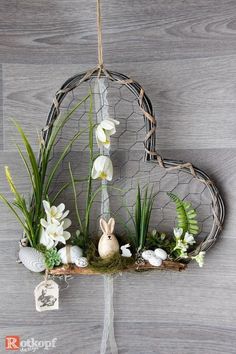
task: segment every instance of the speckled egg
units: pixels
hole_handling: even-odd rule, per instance
[[[162,259],[155,256],[151,257],[148,259],[148,262],[152,265],[157,267],[161,266],[162,262]]]
[[[143,259],[148,261],[149,259],[150,258],[154,256],[154,254],[155,256],[154,251],[150,250],[146,250],[142,252],[142,257]]]
[[[168,256],[165,250],[164,250],[160,248],[156,248],[154,252],[156,257],[159,258],[163,259],[161,260],[166,260]]]
[[[88,261],[86,257],[82,257],[78,258],[75,262],[75,265],[78,267],[83,268],[88,266]]]

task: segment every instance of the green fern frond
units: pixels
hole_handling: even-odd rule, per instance
[[[175,204],[176,206],[176,210],[178,222],[177,228],[182,228],[184,233],[188,232],[191,234],[196,235],[199,233],[199,229],[198,222],[196,219],[197,214],[195,210],[192,207],[191,203],[182,200],[177,196],[174,194],[170,192],[166,193]]]

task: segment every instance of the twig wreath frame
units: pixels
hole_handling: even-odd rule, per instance
[[[92,78],[99,78],[104,77],[112,81],[126,86],[133,94],[137,98],[138,104],[145,120],[146,128],[146,135],[143,142],[145,154],[144,157],[144,162],[154,163],[167,171],[182,170],[191,175],[206,186],[211,195],[213,220],[212,227],[206,238],[192,251],[191,255],[195,256],[201,251],[207,251],[216,241],[222,228],[225,216],[225,208],[223,200],[216,186],[209,176],[202,170],[192,165],[193,163],[163,158],[156,150],[156,138],[157,122],[153,110],[151,101],[146,94],[144,90],[139,83],[123,74],[106,70],[103,66],[98,65],[97,67],[84,73],[76,75],[67,80],[56,94],[51,107],[44,132],[43,138],[44,138],[46,145],[53,125],[60,113],[60,106],[68,92],[77,88],[84,82]],[[92,271],[88,269],[80,269],[72,267],[60,267],[57,269],[51,270],[51,274],[96,274],[96,271]],[[165,261],[163,265],[158,269],[168,268],[181,270],[185,268],[186,264],[180,263],[172,264]],[[145,265],[141,265],[127,269],[150,269],[155,267]]]
[[[82,269],[87,265],[87,260],[82,259],[80,265],[75,270],[69,266],[52,269],[61,262],[66,265],[73,263],[69,248],[65,246],[66,260],[62,261],[63,255],[58,256],[56,247],[59,242],[66,244],[66,240],[71,236],[67,229],[72,222],[66,218],[69,212],[63,213],[65,205],[61,204],[57,207],[51,206],[48,194],[50,185],[60,164],[68,154],[73,144],[83,131],[76,133],[69,143],[51,172],[45,187],[50,157],[57,135],[68,120],[72,113],[69,113],[64,123],[60,126],[60,119],[61,107],[66,97],[75,89],[79,90],[83,84],[95,79],[98,84],[102,78],[125,87],[133,96],[144,118],[146,134],[143,141],[144,153],[144,162],[154,165],[167,172],[178,171],[184,171],[206,187],[211,199],[211,212],[213,219],[211,229],[200,243],[196,243],[193,237],[199,229],[195,211],[187,201],[181,201],[174,193],[169,193],[170,198],[175,202],[179,221],[178,228],[174,230],[175,244],[169,242],[169,260],[166,251],[159,247],[155,251],[158,256],[151,261],[148,266],[141,260],[149,260],[139,253],[144,249],[155,196],[153,190],[142,193],[139,184],[137,188],[136,206],[134,212],[134,224],[139,240],[136,244],[135,254],[136,260],[134,264],[124,265],[123,270],[152,268],[156,266],[160,269],[167,268],[180,270],[185,268],[186,264],[190,260],[204,254],[215,242],[222,228],[225,215],[225,207],[221,196],[215,184],[205,172],[189,163],[164,158],[156,151],[156,136],[157,122],[155,118],[151,101],[139,83],[123,74],[105,69],[103,60],[102,33],[100,0],[97,0],[98,54],[98,65],[84,73],[73,76],[66,81],[55,95],[48,117],[46,125],[42,132],[40,152],[38,161],[27,138],[20,126],[16,123],[17,128],[23,140],[28,155],[29,163],[19,147],[18,151],[29,175],[34,192],[29,208],[25,199],[18,191],[11,177],[10,170],[6,167],[6,176],[11,189],[16,199],[11,205],[2,194],[0,199],[10,208],[22,225],[31,247],[36,249],[38,253],[34,254],[30,251],[21,259],[25,265],[30,261],[30,257],[36,257],[36,264],[41,257],[41,265],[29,266],[37,271],[45,269],[43,265],[41,252],[45,257],[46,270],[54,274],[91,274],[91,268]],[[95,199],[96,192],[92,199],[91,191],[92,179],[100,178],[108,181],[112,179],[113,171],[112,160],[101,152],[101,145],[105,147],[110,146],[110,136],[116,132],[116,125],[121,122],[109,117],[108,110],[99,125],[97,112],[95,126],[92,119],[93,111],[92,92],[77,105],[77,108],[89,98],[90,108],[88,113],[89,127],[90,164],[88,178],[88,184],[85,221],[85,227],[83,227],[76,203],[75,207],[80,229],[83,235],[83,251],[87,241],[89,230],[89,217],[92,203]],[[111,218],[107,224],[105,220],[100,219],[100,227],[108,238],[112,238],[115,221]],[[114,235],[113,240],[113,252],[107,253],[98,245],[98,252],[101,257],[119,253],[119,245]],[[100,157],[94,159],[93,152],[93,136],[95,127],[97,143],[100,150]],[[75,182],[70,164],[69,168],[75,200],[76,194]],[[18,208],[23,215],[22,219],[14,208]],[[82,251],[77,249],[77,258],[80,258]],[[150,249],[149,256],[153,255],[154,251]],[[101,168],[102,163],[103,169],[98,173],[97,168]],[[124,253],[129,254],[128,250],[124,248]],[[120,256],[114,262],[120,262]],[[58,122],[60,128],[54,127]],[[43,219],[46,213],[47,220]],[[203,263],[202,257],[199,261]],[[193,244],[197,244],[194,249]]]

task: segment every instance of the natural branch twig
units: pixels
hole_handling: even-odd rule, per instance
[[[184,270],[187,266],[187,264],[171,261],[164,261],[162,265],[160,267],[156,267],[149,264],[141,265],[132,264],[127,268],[122,270],[121,272],[138,271],[159,270],[169,270],[180,271]],[[88,267],[84,268],[79,268],[73,265],[63,265],[65,266],[58,267],[53,269],[49,271],[49,274],[54,275],[99,275],[104,274],[100,272],[92,269]]]

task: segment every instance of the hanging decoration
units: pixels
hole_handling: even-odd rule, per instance
[[[21,225],[23,230],[19,258],[23,265],[33,272],[46,272],[46,279],[35,288],[36,307],[38,311],[58,309],[59,299],[58,286],[49,276],[103,274],[109,302],[105,309],[104,329],[101,349],[101,353],[105,353],[108,336],[115,354],[117,349],[114,338],[112,298],[112,273],[160,270],[166,269],[179,271],[185,269],[192,259],[202,268],[206,251],[214,244],[222,228],[225,214],[224,204],[216,186],[206,173],[190,163],[163,158],[156,150],[156,133],[157,123],[150,100],[139,83],[123,74],[105,69],[103,60],[100,0],[97,1],[98,45],[98,65],[84,73],[69,78],[56,93],[47,121],[40,138],[39,157],[35,154],[25,133],[16,121],[15,126],[21,136],[24,148],[18,147],[19,155],[28,173],[32,189],[32,196],[29,202],[18,190],[11,174],[10,167],[5,167],[6,177],[14,197],[13,203],[0,194],[0,198],[11,210]]]

